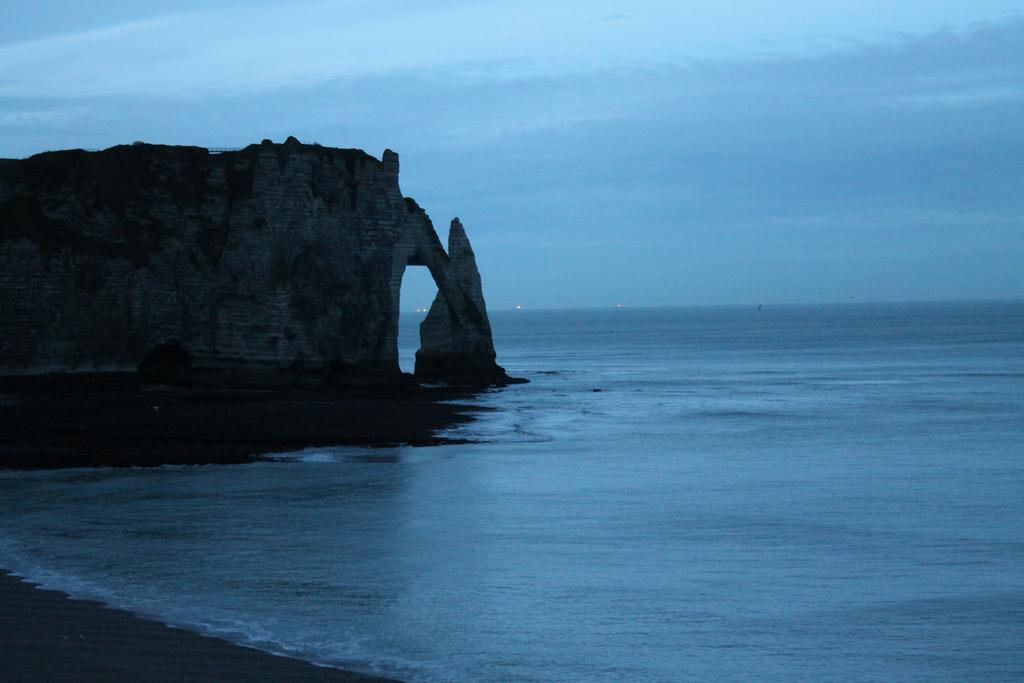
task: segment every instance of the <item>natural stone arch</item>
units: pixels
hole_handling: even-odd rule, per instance
[[[414,371],[415,353],[420,349],[420,333],[419,328],[438,292],[437,285],[427,267],[411,262],[405,269],[400,285],[398,350],[398,366],[402,373],[411,376]]]
[[[450,224],[447,257],[447,288],[441,288],[420,328],[421,347],[416,356],[416,377],[425,380],[446,379],[450,381],[469,380],[492,382],[508,381],[506,374],[496,363],[491,330],[474,253],[461,222],[456,217]]]
[[[399,301],[402,277],[408,266],[426,266],[438,290],[427,316],[420,325],[420,347],[416,354],[415,377],[423,381],[445,381],[455,383],[484,384],[505,383],[510,379],[497,363],[480,278],[473,250],[460,220],[456,217],[450,224],[447,253],[443,248],[428,218],[419,210],[424,223],[406,232],[396,249],[392,280],[394,343],[394,359],[398,364],[397,339]],[[410,206],[414,215],[419,207]]]
[[[474,256],[459,221],[453,221],[447,253],[425,212],[399,189],[399,156],[387,149],[379,160],[359,150],[306,145],[291,137],[284,144],[264,143],[218,154],[204,148],[138,144],[98,151],[66,150],[0,163],[0,376],[52,372],[134,372],[223,385],[236,381],[249,386],[326,382],[359,386],[401,380],[397,356],[398,306],[402,275],[408,264],[427,266],[439,292],[422,327],[416,374],[421,379],[480,384],[508,382],[495,357]]]

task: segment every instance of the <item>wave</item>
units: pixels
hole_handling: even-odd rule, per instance
[[[263,624],[226,610],[206,607],[202,610],[176,607],[179,602],[152,589],[143,593],[114,588],[100,581],[46,567],[33,560],[23,551],[19,542],[9,537],[0,537],[0,567],[12,575],[42,589],[60,592],[72,599],[96,602],[108,608],[124,611],[165,625],[223,639],[237,645],[276,655],[300,659],[321,667],[337,668],[369,675],[428,681],[444,679],[430,663],[374,652],[366,647],[366,639],[356,635],[327,642],[312,643],[281,637]]]

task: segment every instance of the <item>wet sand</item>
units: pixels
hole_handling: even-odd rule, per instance
[[[470,420],[477,407],[450,402],[472,397],[465,391],[400,387],[386,390],[247,390],[175,389],[142,386],[134,375],[0,386],[0,469],[246,463],[272,453],[318,446],[351,445],[371,446],[424,445],[460,442],[436,436],[439,430]],[[60,592],[41,590],[0,570],[0,681],[364,681],[383,680],[269,654],[152,621],[90,601],[74,600]]]
[[[386,680],[330,668],[318,667],[300,660],[273,655],[181,629],[176,629],[117,610],[109,609],[96,602],[70,599],[64,593],[39,589],[0,570],[0,680],[7,681],[275,681],[381,681]]]

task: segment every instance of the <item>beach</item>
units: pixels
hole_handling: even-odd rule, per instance
[[[143,386],[132,376],[108,376],[56,382],[44,380],[3,387],[0,397],[0,469],[32,470],[89,467],[153,467],[167,465],[235,464],[257,461],[268,454],[324,445],[432,445],[459,442],[436,436],[437,431],[471,419],[472,406],[441,401],[465,395],[448,390],[403,389],[354,391],[222,391]],[[384,680],[267,653],[183,629],[173,628],[93,601],[72,599],[63,592],[44,590],[0,569],[0,680],[122,680],[145,681],[189,680],[362,681]]]
[[[361,446],[434,445],[454,442],[436,435],[439,430],[470,420],[474,407],[451,401],[466,399],[467,393],[444,389],[403,388],[356,390],[252,390],[178,389],[142,386],[134,374],[47,382],[43,380],[0,388],[0,469],[41,469],[75,467],[227,464],[251,462],[266,454],[320,446],[357,445]]]
[[[506,365],[531,383],[451,401],[481,405],[471,420],[435,435],[466,442],[425,448],[324,446],[237,466],[0,470],[0,567],[41,586],[260,651],[405,681],[838,680],[1021,680],[1022,671],[1024,479],[1019,450],[1024,427],[1024,307],[1019,303],[968,303],[521,312],[493,316]],[[200,394],[156,403],[200,450],[215,438],[246,444],[282,432],[281,444],[304,435],[292,418],[315,422],[314,394],[287,394],[247,407],[243,400],[210,406],[204,433],[187,421],[203,412]],[[47,663],[70,659],[53,620],[36,650]],[[412,420],[419,399],[394,397],[379,403]],[[141,415],[126,428],[138,437],[163,428],[157,418]],[[344,420],[340,405],[360,406],[357,396],[335,395],[326,426]],[[16,622],[0,636],[9,652],[28,652],[5,634],[37,638]],[[214,678],[221,664],[199,650],[195,657]],[[55,614],[47,604],[32,602],[32,613]],[[130,619],[116,637],[135,638]],[[137,402],[173,392],[143,392]]]
[[[273,655],[181,629],[172,628],[122,611],[107,608],[97,602],[70,599],[63,593],[40,589],[0,570],[0,679],[8,681],[242,681],[263,680],[286,681],[383,681],[387,680],[314,665],[297,659]]]

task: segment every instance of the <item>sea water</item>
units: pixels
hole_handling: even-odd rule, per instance
[[[498,360],[531,383],[486,393],[478,401],[493,410],[450,433],[480,443],[423,448],[321,449],[286,455],[287,461],[251,465],[0,473],[0,564],[42,584],[267,650],[327,664],[418,681],[672,681],[684,679],[1009,680],[1024,678],[1024,303],[802,306],[493,313]],[[403,320],[403,355],[415,347],[415,319]]]

